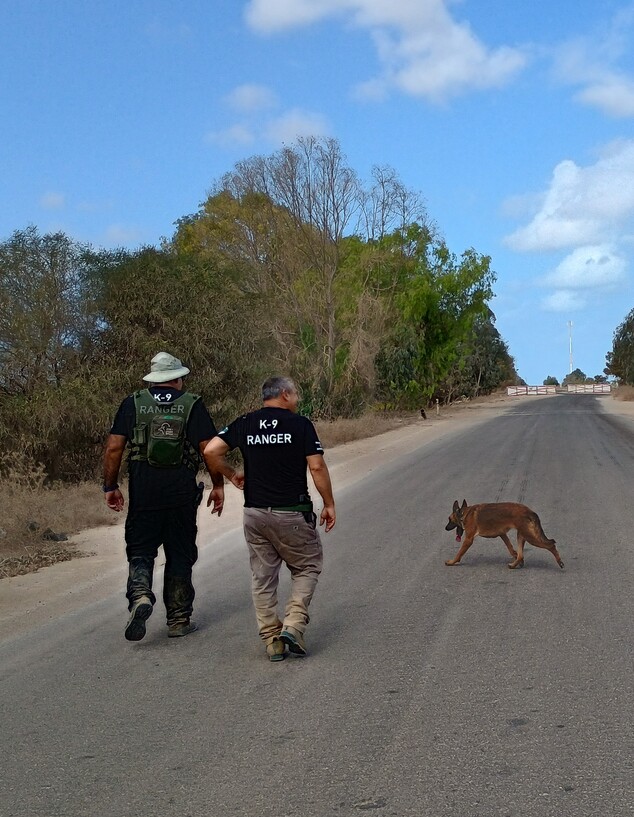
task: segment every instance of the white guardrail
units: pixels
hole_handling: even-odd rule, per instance
[[[554,394],[565,391],[572,393],[604,394],[612,392],[610,383],[600,383],[598,384],[569,384],[565,387],[547,386],[511,386],[507,387],[507,393],[509,396],[532,395],[541,395]]]

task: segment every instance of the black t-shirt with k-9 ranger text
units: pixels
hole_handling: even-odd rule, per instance
[[[279,407],[265,407],[257,411],[241,416],[220,432],[219,436],[231,449],[239,447],[244,461],[245,481],[244,485],[245,507],[289,507],[306,501],[308,494],[306,457],[316,454],[324,454],[314,426],[308,418]]]

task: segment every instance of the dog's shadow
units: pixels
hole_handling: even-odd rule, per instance
[[[512,569],[508,568],[508,562],[503,557],[487,554],[472,555],[470,559],[464,560],[458,564],[453,566],[444,566],[448,569],[468,568],[472,569],[497,566],[506,568],[507,573],[521,573],[527,570],[549,570],[553,567],[548,560],[533,560],[529,561],[525,559],[525,563],[524,567]]]

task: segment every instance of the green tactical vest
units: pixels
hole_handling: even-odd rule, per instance
[[[130,459],[134,461],[146,461],[152,466],[160,468],[171,468],[185,465],[197,471],[200,464],[200,456],[186,437],[187,424],[194,404],[199,400],[200,396],[186,392],[171,403],[158,403],[147,388],[134,393],[134,398],[136,417],[131,446]]]

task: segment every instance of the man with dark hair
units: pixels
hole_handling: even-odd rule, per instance
[[[192,568],[197,559],[197,510],[201,500],[204,486],[196,480],[205,447],[217,432],[209,413],[199,396],[183,391],[183,378],[190,372],[178,359],[162,351],[152,359],[150,373],[143,378],[150,386],[127,397],[118,410],[105,447],[103,489],[107,506],[118,513],[124,508],[124,499],[117,482],[124,450],[128,444],[129,508],[125,525],[126,552],[129,565],[127,596],[130,614],[125,630],[125,639],[138,642],[145,636],[147,619],[151,616],[156,599],[152,589],[154,563],[159,547],[163,545],[165,556],[163,596],[167,614],[168,637],[182,637],[197,629],[191,618],[195,593],[192,582]],[[214,503],[212,513],[221,514],[224,500],[223,474],[210,472],[213,485],[208,504]]]
[[[203,453],[209,471],[222,473],[237,487],[244,490],[244,531],[249,551],[252,574],[252,592],[259,632],[271,661],[281,661],[285,656],[286,648],[295,655],[306,655],[304,633],[309,620],[308,610],[323,563],[322,547],[307,484],[307,466],[324,503],[320,518],[327,532],[334,527],[336,519],[330,476],[323,457],[323,450],[311,421],[296,413],[299,400],[298,391],[293,381],[284,377],[271,377],[262,386],[263,408],[238,418],[209,443]],[[277,610],[277,589],[282,562],[286,564],[291,574],[291,593],[281,622]],[[239,474],[225,459],[226,452],[239,447],[244,461],[244,474]]]

